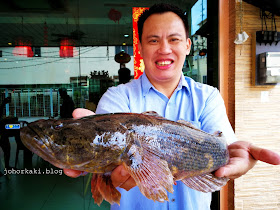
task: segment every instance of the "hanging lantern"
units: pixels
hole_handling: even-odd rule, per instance
[[[14,56],[27,57],[32,57],[34,56],[34,52],[32,50],[32,46],[31,48],[32,42],[29,37],[17,37],[15,40],[15,48],[13,50],[13,54]]]
[[[131,59],[130,55],[126,53],[123,51],[119,52],[121,53],[116,54],[114,58],[117,63],[128,63]]]
[[[116,24],[117,20],[119,24],[119,20],[120,20],[122,16],[121,12],[118,11],[112,8],[109,12],[108,15],[109,19],[113,20]]]
[[[73,55],[74,43],[72,39],[67,38],[63,38],[60,43],[60,48],[59,53],[60,57],[73,57]]]

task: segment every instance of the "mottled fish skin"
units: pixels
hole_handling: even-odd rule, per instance
[[[217,178],[212,175],[205,175],[216,170],[222,166],[226,165],[229,159],[226,141],[220,133],[212,135],[195,128],[189,123],[182,121],[178,122],[174,122],[161,117],[153,112],[147,112],[142,114],[130,113],[122,113],[98,115],[94,115],[79,119],[51,120],[42,120],[31,123],[26,127],[21,130],[21,138],[26,147],[52,164],[60,168],[68,168],[90,172],[96,174],[92,181],[92,193],[95,200],[99,205],[102,202],[103,198],[111,203],[119,203],[120,195],[109,180],[111,179],[106,175],[119,165],[123,164],[130,174],[135,180],[142,193],[147,197],[160,202],[168,200],[166,190],[173,192],[172,183],[176,180],[181,180],[188,186],[200,191],[207,192],[217,190],[227,182],[227,180]],[[193,180],[202,180],[202,183]]]

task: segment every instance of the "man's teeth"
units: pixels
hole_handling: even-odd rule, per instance
[[[172,61],[161,61],[156,63],[158,64],[156,65],[163,66],[168,65],[172,63]]]

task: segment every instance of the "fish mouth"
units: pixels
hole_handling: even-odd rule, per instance
[[[29,150],[46,160],[51,160],[49,159],[53,157],[49,154],[52,154],[53,153],[50,147],[49,141],[46,138],[48,137],[40,136],[36,130],[36,129],[29,125],[25,127],[20,129],[20,137],[22,142]]]

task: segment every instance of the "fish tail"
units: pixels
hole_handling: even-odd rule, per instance
[[[94,201],[99,207],[103,200],[104,200],[108,201],[110,204],[117,203],[120,205],[120,201],[121,195],[119,191],[114,187],[111,180],[111,176],[107,174],[93,174],[93,177],[91,183],[91,188],[92,196],[94,200]]]

